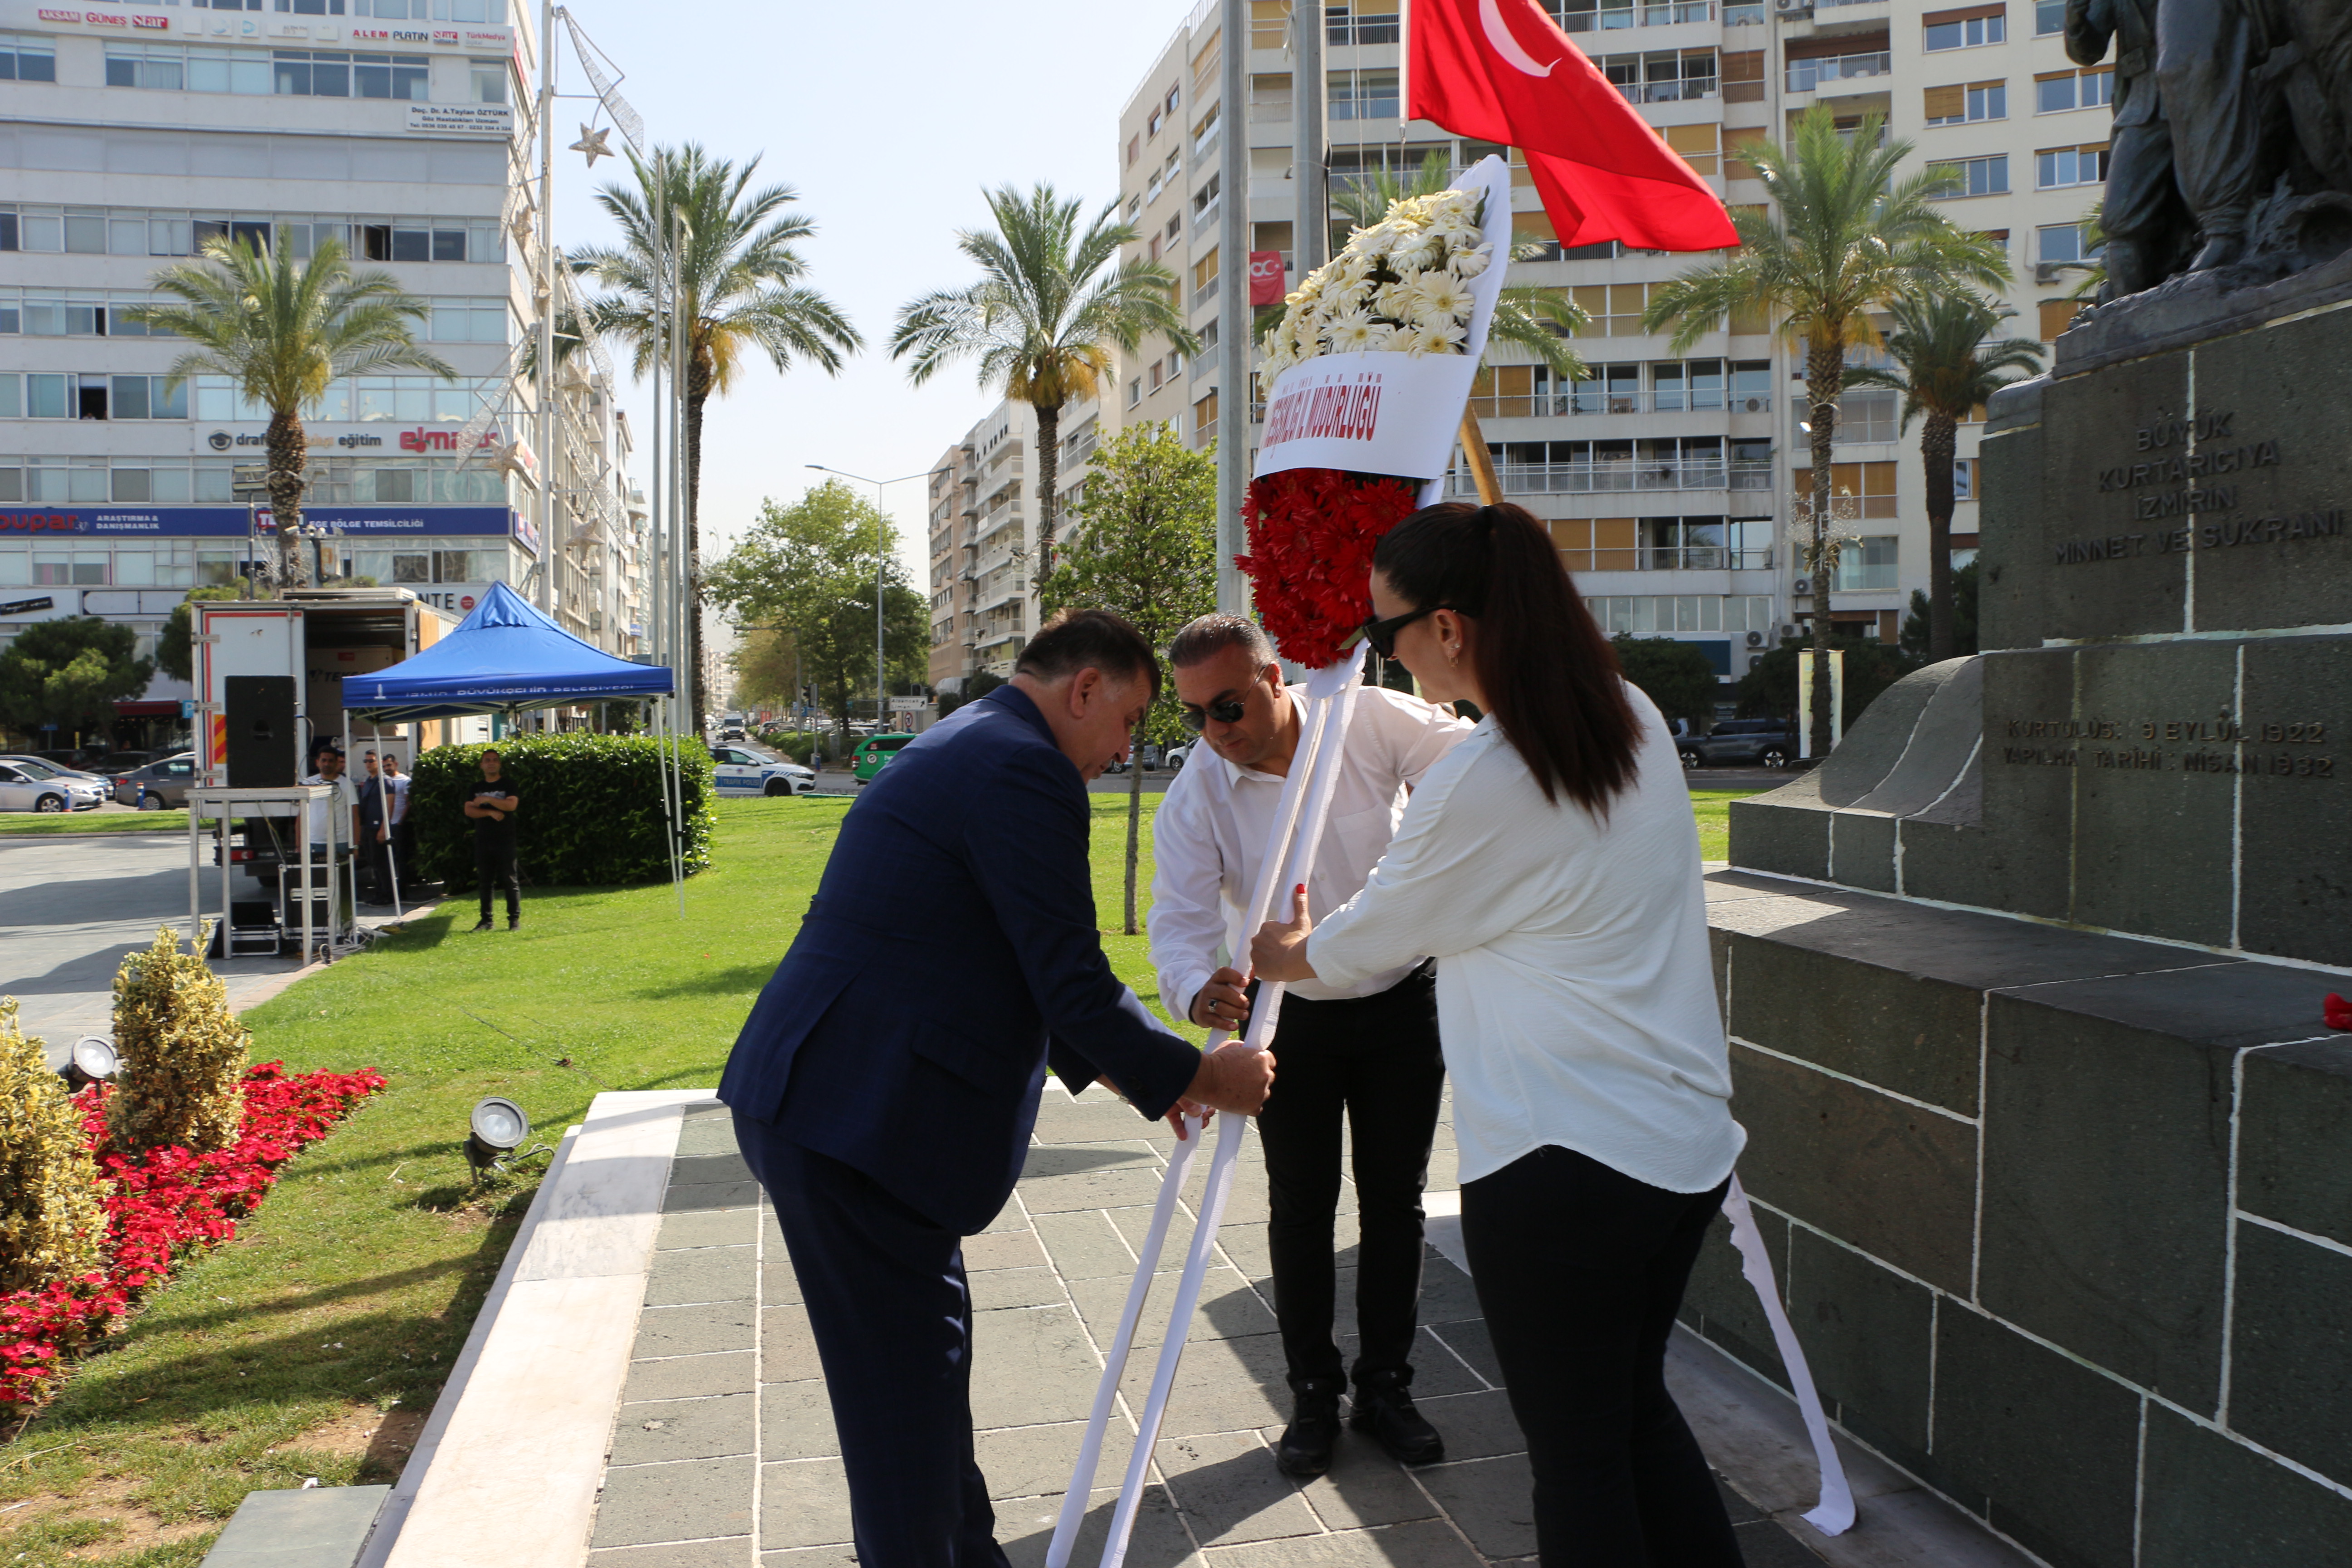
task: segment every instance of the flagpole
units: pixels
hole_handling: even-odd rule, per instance
[[[1244,0],[1222,0],[1220,26],[1223,33],[1220,178],[1222,198],[1219,370],[1220,405],[1216,455],[1217,506],[1216,600],[1222,614],[1246,615],[1250,601],[1248,583],[1234,561],[1247,549],[1241,511],[1249,475],[1253,395],[1250,377],[1254,336],[1249,289],[1251,195],[1245,77],[1249,16]]]
[[[540,537],[541,572],[537,607],[552,615],[558,601],[554,592],[557,552],[553,498],[555,301],[552,265],[551,184],[555,51],[553,0],[541,0],[538,42],[540,78],[537,110],[540,134],[538,265],[534,270],[539,314],[536,385],[539,482],[536,510]]]
[[[1323,61],[1324,21],[1321,5],[1303,5],[1294,0],[1292,14],[1294,116],[1294,152],[1292,172],[1297,205],[1294,226],[1294,252],[1297,274],[1302,280],[1328,258],[1329,206],[1325,163],[1325,79]]]

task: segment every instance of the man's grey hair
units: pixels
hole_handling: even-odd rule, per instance
[[[1227,614],[1212,614],[1196,618],[1181,629],[1169,647],[1167,658],[1172,668],[1192,667],[1234,647],[1243,648],[1258,668],[1276,660],[1276,650],[1263,629],[1255,621],[1244,616]]]

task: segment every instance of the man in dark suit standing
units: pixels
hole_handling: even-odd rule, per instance
[[[1160,679],[1150,647],[1129,623],[1105,611],[1059,613],[1026,645],[1011,682],[962,708],[900,751],[849,811],[800,932],[748,1018],[720,1084],[744,1156],[773,1202],[817,1342],[843,1451],[860,1568],[1004,1568],[985,1483],[974,1461],[969,1403],[971,1317],[960,1241],[992,1221],[1020,1174],[1047,1064],[1074,1094],[1099,1078],[1152,1118],[1189,1104],[1254,1114],[1272,1083],[1272,1058],[1233,1044],[1205,1055],[1159,1024],[1115,977],[1101,949],[1090,887],[1087,782],[1121,757]]]

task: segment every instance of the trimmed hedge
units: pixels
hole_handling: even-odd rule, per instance
[[[663,786],[664,746],[652,737],[572,733],[512,736],[495,743],[439,746],[416,759],[408,811],[420,873],[457,892],[474,888],[474,821],[461,811],[467,794],[480,778],[479,755],[492,748],[501,752],[502,778],[512,783],[520,805],[514,818],[520,865],[525,882],[540,886],[584,886],[656,882],[670,877]],[[683,754],[685,869],[690,874],[709,866],[715,766],[707,748],[689,740]]]

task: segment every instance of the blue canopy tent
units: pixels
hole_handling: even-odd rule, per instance
[[[428,649],[373,674],[346,677],[342,683],[343,709],[379,724],[491,713],[512,715],[525,710],[617,700],[647,701],[674,695],[672,670],[623,659],[580,641],[500,582],[458,626]],[[677,831],[681,787],[677,773],[684,738],[662,736],[669,755],[665,805],[671,821],[673,874],[683,904],[682,866],[677,854]]]
[[[416,656],[373,674],[345,678],[343,706],[380,722],[398,722],[609,700],[644,700],[673,694],[672,672],[667,668],[637,664],[593,647],[572,636],[500,582],[455,630]]]

